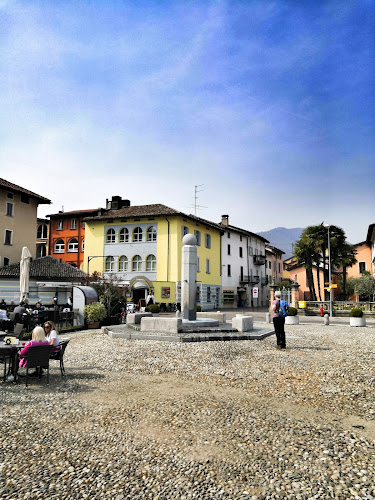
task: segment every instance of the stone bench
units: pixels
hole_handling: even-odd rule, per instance
[[[237,314],[232,320],[232,327],[236,329],[240,332],[245,332],[253,330],[253,317],[251,316],[246,316],[242,314]]]
[[[182,330],[182,318],[154,317],[143,317],[141,320],[141,332],[148,332],[146,331],[173,333],[177,333]]]
[[[143,313],[131,313],[127,315],[127,323],[130,324],[140,324],[143,317],[152,317],[152,313],[150,312],[147,312]]]
[[[219,323],[225,323],[226,321],[226,315],[225,313],[217,312],[197,312],[196,317],[199,318],[206,318],[213,319],[219,321]]]

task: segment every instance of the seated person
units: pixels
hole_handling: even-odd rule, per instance
[[[39,325],[43,324],[44,319],[45,315],[45,311],[40,302],[37,302],[36,306],[35,307],[32,311],[32,315],[30,323],[31,323],[31,327],[36,327],[34,326]]]
[[[0,306],[0,329],[3,330],[13,330],[13,321],[8,318],[6,312],[6,306]]]
[[[59,341],[58,332],[57,334],[56,328],[53,322],[51,321],[46,321],[44,324],[44,330],[46,338],[49,344],[53,345],[55,348],[59,347],[60,342]],[[53,350],[57,350],[59,349],[55,349]]]
[[[43,328],[39,326],[34,328],[32,335],[32,339],[20,352],[20,356],[26,355],[31,345],[32,346],[45,345],[49,345],[49,342],[46,340]],[[21,358],[19,362],[19,367],[27,367],[27,361],[25,358]],[[18,368],[14,365],[13,374],[9,375],[7,381],[14,381],[14,376],[16,372],[14,371]],[[30,375],[34,375],[38,372],[34,371],[36,372]]]
[[[14,308],[14,312],[15,314],[19,314],[20,317],[22,317],[22,314],[28,314],[28,312],[26,308],[25,307],[25,303],[23,302],[22,301],[19,305]]]

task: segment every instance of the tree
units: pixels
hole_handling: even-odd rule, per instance
[[[354,287],[354,291],[361,297],[367,299],[365,300],[370,300],[375,301],[375,279],[369,273],[367,274],[363,273],[363,275],[357,278],[353,278]]]
[[[122,307],[126,307],[126,299],[123,294],[123,290],[119,286],[119,279],[114,275],[108,278],[92,283],[92,287],[96,290],[100,301],[106,308],[108,317],[113,316],[120,312]]]

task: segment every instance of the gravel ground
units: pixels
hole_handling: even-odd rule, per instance
[[[287,350],[276,350],[274,337],[259,341],[217,342],[183,344],[113,339],[96,330],[71,334],[65,357],[67,377],[62,379],[56,362],[51,362],[51,384],[33,379],[27,390],[23,380],[16,384],[1,384],[1,407],[0,498],[8,499],[176,499],[310,499],[314,498],[375,499],[375,329],[309,325],[287,327]]]

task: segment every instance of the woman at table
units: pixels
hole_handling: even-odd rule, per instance
[[[44,331],[42,327],[38,326],[36,327],[35,327],[32,333],[32,339],[20,352],[20,356],[22,356],[26,355],[30,347],[33,346],[44,345],[48,345],[49,343],[46,339]],[[24,358],[22,358],[19,363],[20,368],[21,367],[26,367],[27,360]]]
[[[58,334],[56,330],[56,328],[53,322],[51,321],[46,321],[44,324],[44,330],[46,338],[49,344],[53,345],[56,349],[59,345],[59,339]]]

